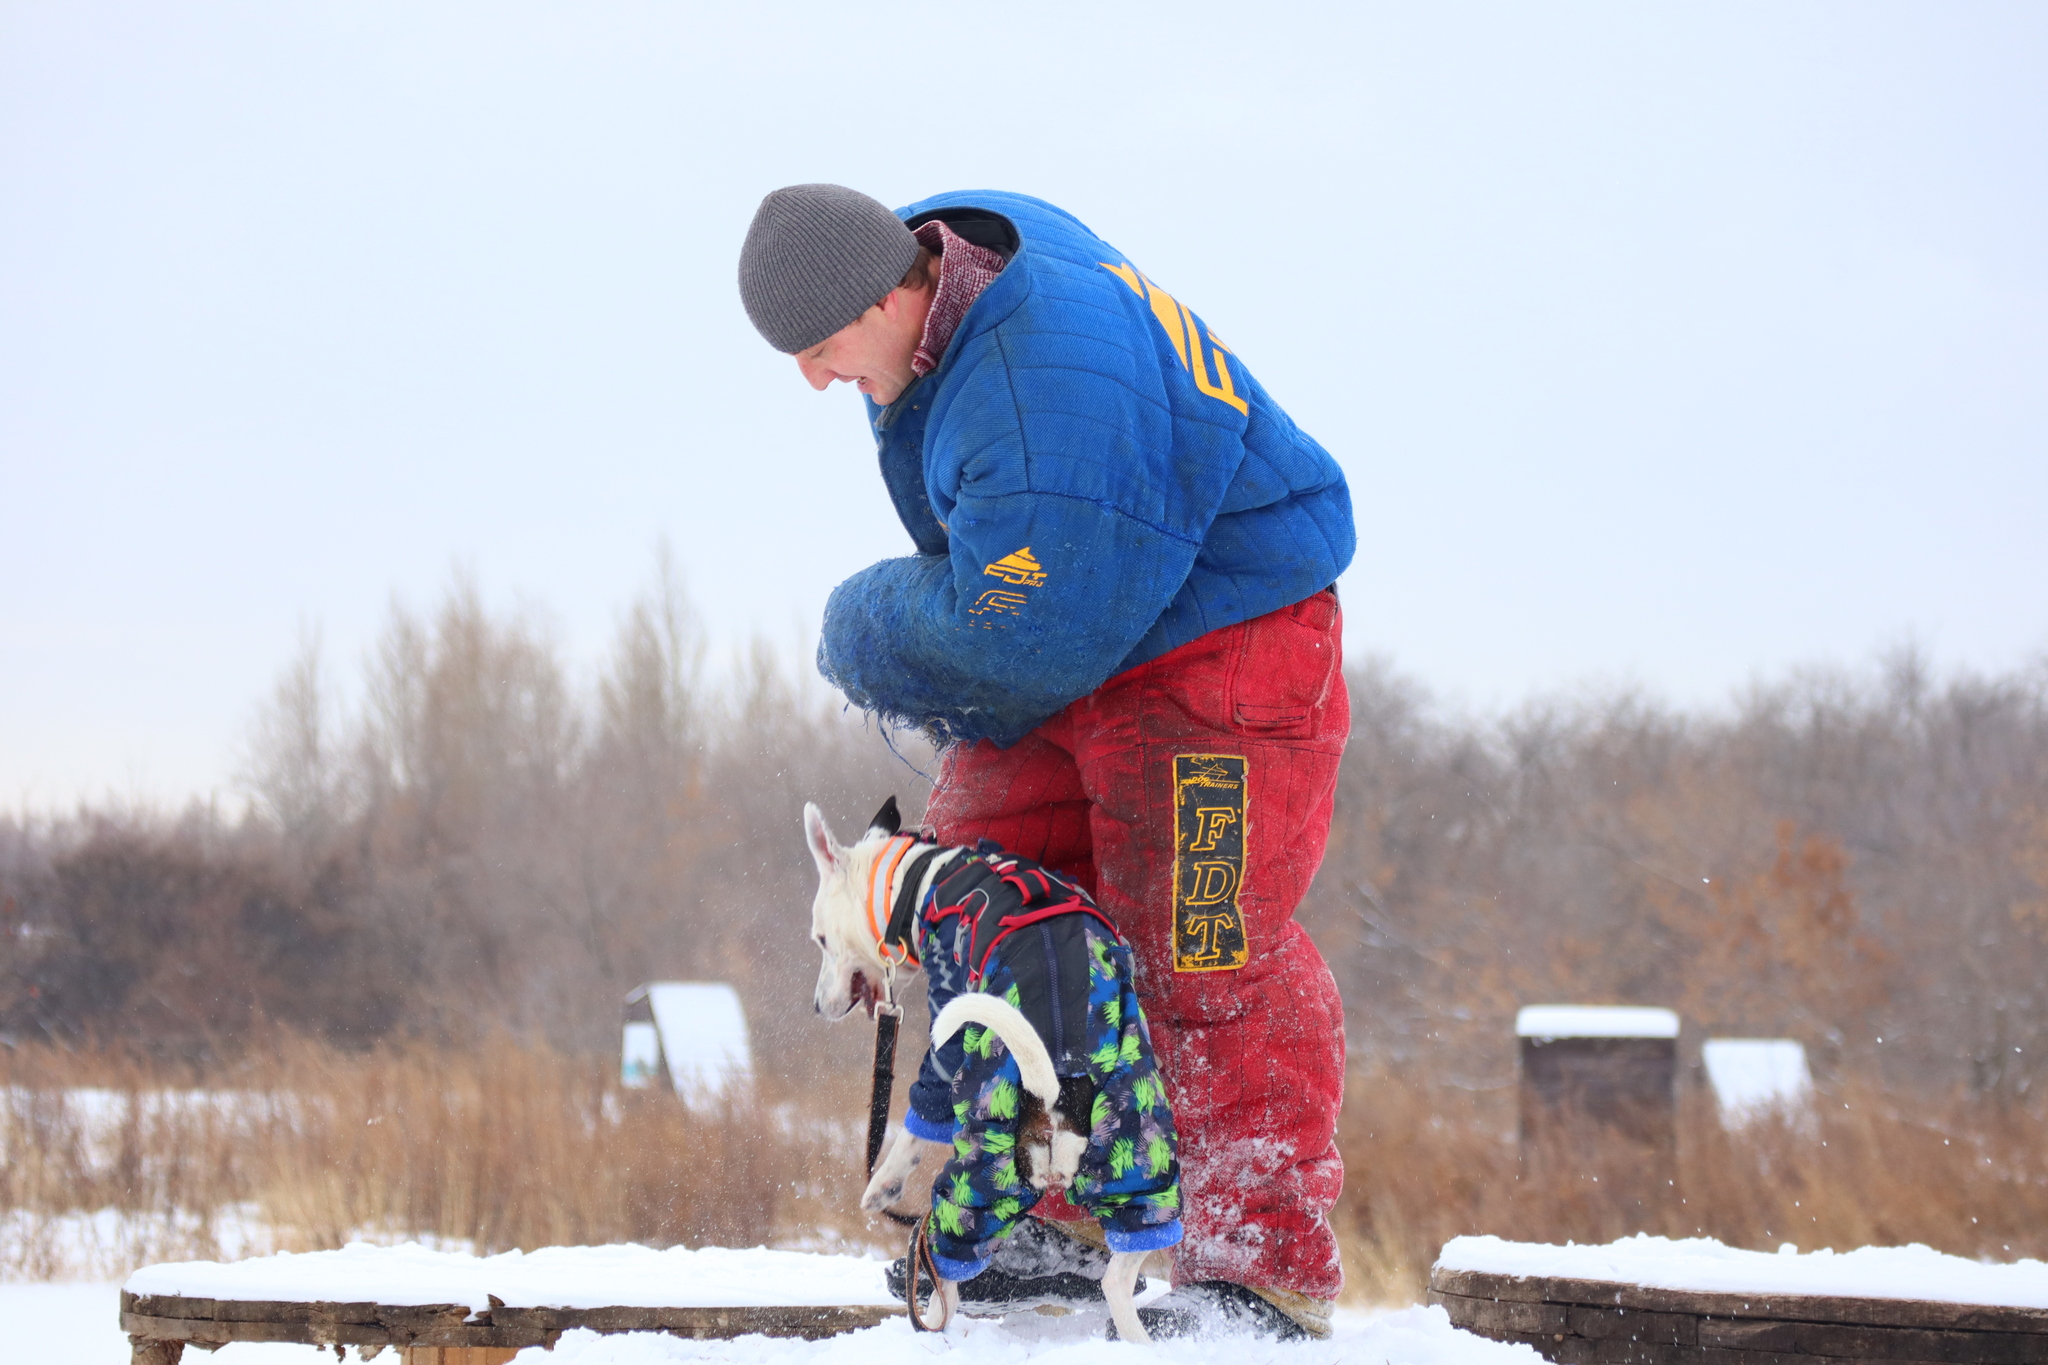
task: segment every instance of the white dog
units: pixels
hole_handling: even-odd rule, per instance
[[[819,1015],[836,1022],[861,1007],[871,1015],[878,1003],[891,1002],[920,972],[906,954],[884,948],[885,930],[912,866],[917,868],[916,904],[968,850],[917,844],[921,859],[906,857],[893,797],[861,839],[849,848],[837,843],[815,804],[805,805],[805,831],[821,879],[812,909],[812,936],[824,956],[813,1002]],[[932,1045],[935,1050],[970,1023],[992,1031],[1019,1064],[1024,1089],[1016,1133],[1018,1177],[1037,1190],[1068,1188],[1088,1147],[1094,1084],[1085,1077],[1060,1079],[1045,1041],[1022,1012],[997,996],[967,991],[955,997],[933,1021]],[[949,1150],[920,1140],[899,1124],[892,1128],[887,1145],[860,1203],[873,1213],[898,1200],[925,1147]],[[1131,1304],[1135,1283],[1149,1251],[1113,1252],[1102,1286],[1121,1340],[1150,1341]],[[941,1278],[935,1298],[938,1326],[942,1327],[958,1313],[958,1285]]]

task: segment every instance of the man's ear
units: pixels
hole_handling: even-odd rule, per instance
[[[870,835],[879,832],[889,836],[897,835],[901,828],[901,819],[895,796],[891,795],[870,822],[868,829]]]
[[[927,301],[935,292],[935,287],[919,290],[900,285],[893,289],[874,305],[890,321],[899,319],[916,306],[912,296],[922,295]]]
[[[821,876],[827,876],[838,869],[840,850],[815,803],[805,803],[804,814],[806,840]]]

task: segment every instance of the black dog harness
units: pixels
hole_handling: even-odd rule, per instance
[[[912,924],[918,925],[922,951],[951,942],[953,960],[967,968],[966,990],[980,990],[992,960],[1001,960],[1011,971],[1020,998],[1014,1002],[1046,1043],[1058,1075],[1080,1075],[1085,1071],[1085,1024],[1089,995],[1089,960],[1081,915],[1093,918],[1121,943],[1122,935],[1082,887],[1064,876],[985,841],[942,872],[923,901],[923,915],[917,915],[918,887],[931,860],[948,850],[931,847],[910,861],[892,913],[884,948],[911,951],[910,961],[921,960],[909,941]]]

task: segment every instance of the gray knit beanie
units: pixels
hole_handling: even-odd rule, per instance
[[[918,257],[919,244],[904,223],[882,203],[857,191],[834,184],[802,184],[776,190],[764,198],[747,233],[739,263],[739,288],[748,316],[766,340],[779,351],[792,354],[812,347],[851,323],[896,287]]]

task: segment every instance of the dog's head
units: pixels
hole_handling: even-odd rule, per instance
[[[866,899],[876,856],[889,838],[898,833],[902,822],[893,795],[876,815],[859,841],[850,847],[839,845],[815,804],[806,803],[804,814],[806,839],[819,873],[819,887],[812,907],[812,937],[824,957],[813,1001],[817,1013],[835,1022],[861,1006],[871,1015],[891,984],[904,985],[916,974],[913,968],[885,965],[874,930],[869,923]],[[888,908],[882,907],[878,915],[886,922]]]

